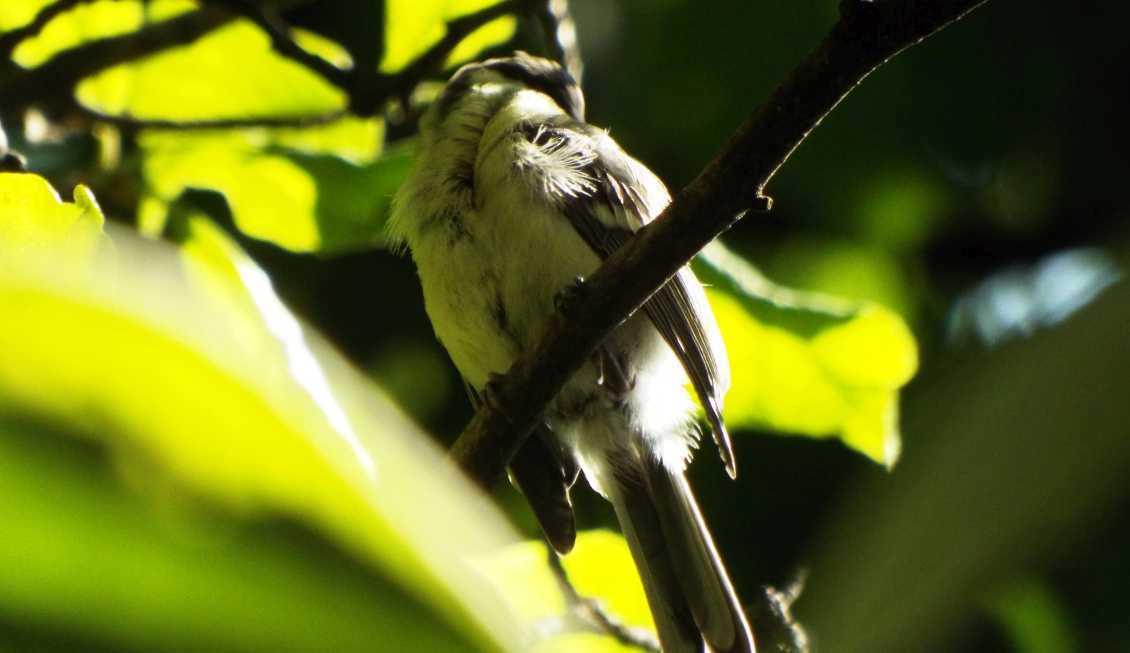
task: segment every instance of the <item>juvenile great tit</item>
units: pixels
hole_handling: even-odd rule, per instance
[[[457,71],[420,121],[420,147],[415,168],[397,193],[389,223],[390,242],[411,251],[422,284],[427,315],[476,402],[482,400],[493,376],[505,373],[518,356],[536,346],[546,329],[563,292],[590,272],[670,203],[666,187],[649,169],[624,152],[606,131],[585,123],[583,93],[570,75],[555,63],[519,52],[515,56],[466,65]],[[690,270],[684,267],[633,316],[616,329],[559,393],[544,415],[544,422],[511,463],[510,475],[528,498],[550,542],[560,554],[572,549],[576,531],[569,491],[580,469],[591,486],[612,503],[641,577],[663,650],[669,652],[754,652],[751,629],[683,472],[699,436],[687,380],[701,402],[728,473],[735,475],[733,451],[721,417],[722,399],[730,383],[728,363],[719,330],[702,288]]]

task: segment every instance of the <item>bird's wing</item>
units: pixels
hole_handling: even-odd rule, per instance
[[[519,129],[530,144],[541,149],[546,158],[571,156],[572,167],[579,176],[566,183],[545,184],[546,189],[567,188],[556,197],[576,231],[601,258],[606,258],[626,243],[633,233],[659,214],[670,200],[665,187],[647,168],[629,156],[602,130],[563,116],[548,121],[524,125]],[[702,287],[688,267],[684,267],[645,304],[644,310],[682,364],[703,406],[722,460],[730,476],[736,475],[736,464],[730,438],[722,419],[722,399],[730,384],[728,363],[719,330]]]

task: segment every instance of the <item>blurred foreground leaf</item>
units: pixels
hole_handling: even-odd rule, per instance
[[[905,323],[895,314],[876,305],[859,305],[825,296],[782,288],[765,279],[754,267],[716,242],[707,248],[697,260],[696,273],[708,288],[708,295],[724,335],[734,379],[726,401],[726,421],[735,427],[754,427],[818,437],[839,437],[848,445],[889,468],[896,462],[900,449],[898,422],[898,391],[913,375],[917,367],[917,344]]]
[[[99,452],[41,424],[0,419],[0,515],[5,533],[0,542],[0,610],[6,617],[0,629],[0,648],[7,650],[105,650],[221,652],[234,651],[371,651],[376,646],[409,643],[419,651],[473,651],[461,637],[403,589],[307,534],[274,522],[232,522],[182,504],[164,508],[124,488]],[[18,619],[19,629],[12,631],[12,619]]]
[[[27,262],[37,257],[55,257],[58,265],[71,265],[88,261],[99,247],[109,243],[102,233],[104,218],[90,190],[82,185],[75,188],[73,203],[64,203],[45,179],[35,175],[16,173],[0,173],[0,216],[4,217],[0,225],[0,272],[19,261]]]
[[[14,415],[107,445],[121,467],[135,477],[166,478],[192,495],[247,517],[277,515],[301,519],[340,543],[421,605],[410,622],[441,620],[447,627],[384,631],[384,643],[427,651],[437,637],[455,647],[513,648],[519,632],[499,598],[461,560],[492,550],[513,536],[494,509],[457,475],[417,429],[377,390],[291,315],[273,292],[269,279],[227,237],[204,221],[190,217],[180,226],[181,251],[164,244],[144,242],[124,232],[114,233],[116,255],[110,263],[96,257],[88,267],[66,264],[65,248],[33,258],[7,257],[0,271],[0,415]],[[21,567],[25,575],[0,574],[0,600],[13,601],[3,611],[68,621],[90,601],[121,599],[104,607],[138,612],[138,623],[162,622],[160,601],[133,604],[150,589],[144,583],[118,594],[90,592],[92,579],[56,578],[74,593],[42,594],[32,586],[49,582],[35,573],[64,573],[44,562]],[[79,217],[97,209],[93,202],[60,206],[44,182],[31,175],[0,174],[0,242],[7,242],[42,209],[47,230],[65,211]],[[99,532],[106,524],[92,514],[76,515],[60,527],[96,530],[82,537],[58,531],[53,547],[90,539],[111,548],[143,535]],[[55,518],[32,511],[22,516],[23,536],[5,530],[4,546],[34,547]],[[16,476],[6,505],[38,506]],[[117,571],[116,582],[129,585],[135,578],[111,559],[101,561]],[[182,559],[183,554],[153,545],[155,558]],[[17,560],[34,552],[8,549]],[[447,637],[450,625],[461,635]],[[10,455],[23,456],[19,444]]]
[[[1125,471],[1130,467],[1130,406],[1122,380],[1130,362],[1130,285],[1123,281],[1053,328],[989,351],[971,351],[917,384],[905,407],[907,432],[916,436],[896,474],[867,482],[848,498],[835,521],[812,541],[818,544],[806,593],[797,606],[803,621],[828,647],[845,653],[914,650],[947,650],[945,637],[981,598],[1049,557],[1076,546],[1079,540],[1099,537],[1120,520],[1128,497]],[[1117,641],[1126,642],[1126,627],[1119,627]],[[1042,607],[1027,598],[1028,608]]]

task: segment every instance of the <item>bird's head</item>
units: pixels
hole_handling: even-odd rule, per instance
[[[441,118],[470,94],[486,94],[527,89],[543,93],[554,101],[562,111],[578,121],[584,121],[585,107],[584,98],[579,86],[571,74],[555,62],[518,51],[512,56],[491,59],[462,66],[450,79],[436,104],[436,109]]]

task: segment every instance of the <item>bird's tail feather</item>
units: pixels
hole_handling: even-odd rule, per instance
[[[670,471],[657,461],[637,451],[620,451],[609,462],[607,473],[611,477],[603,485],[612,502],[640,574],[665,653],[701,653],[703,640],[715,653],[754,653],[755,649],[749,625],[683,473]]]

